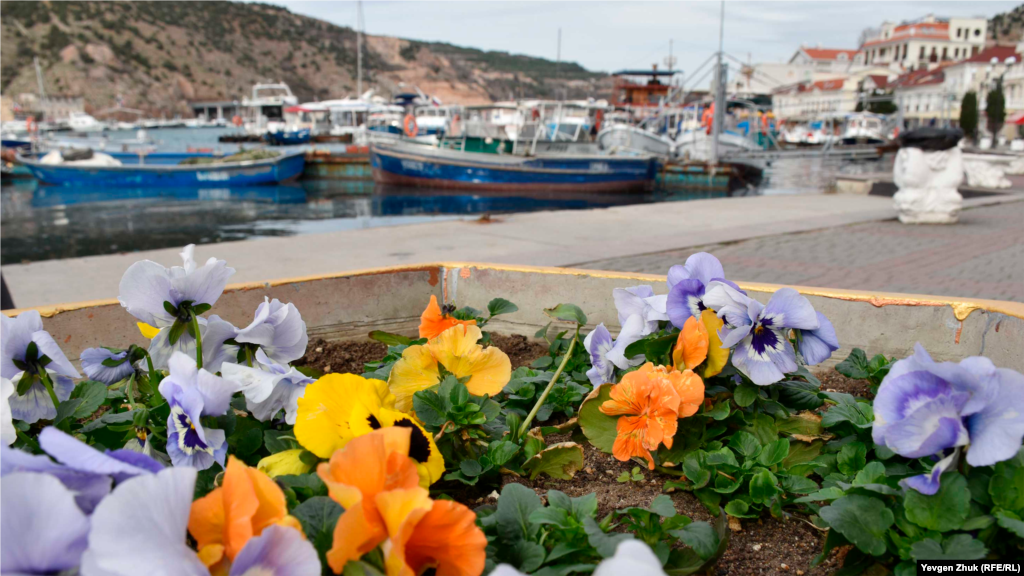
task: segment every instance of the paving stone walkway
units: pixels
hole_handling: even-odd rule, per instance
[[[721,260],[730,279],[755,282],[782,283],[809,286],[1024,301],[1024,201],[967,209],[962,213],[959,224],[951,226],[909,226],[890,220],[844,226],[808,232],[769,236],[727,243],[589,262],[579,265],[583,268],[664,274],[671,265],[684,262],[691,253],[702,251],[710,252]]]

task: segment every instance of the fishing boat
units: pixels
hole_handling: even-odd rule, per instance
[[[209,186],[213,184],[225,186],[272,184],[296,179],[303,171],[305,160],[304,152],[285,153],[250,160],[232,161],[228,158],[203,158],[196,155],[180,164],[147,162],[147,156],[126,154],[118,158],[105,154],[88,152],[88,157],[77,150],[76,155],[64,157],[78,159],[54,163],[45,162],[37,155],[19,155],[18,159],[39,182],[54,185],[82,185],[118,187],[136,187],[145,186],[166,187]],[[63,154],[58,151],[49,154]]]
[[[597,136],[597,140],[601,149],[609,151],[632,150],[644,152],[666,158],[671,157],[674,146],[673,141],[669,138],[633,125],[623,124],[614,124],[601,129]]]
[[[264,133],[264,140],[273,145],[281,146],[306,144],[310,142],[311,136],[311,132],[310,128],[303,128],[295,130],[278,130],[271,132]]]
[[[884,116],[868,113],[857,113],[846,116],[845,129],[841,137],[842,143],[846,145],[865,144],[883,144],[887,142]]]
[[[658,163],[654,156],[642,155],[619,156],[607,155],[548,155],[540,157],[528,157],[465,152],[404,144],[375,144],[370,147],[370,157],[375,182],[383,184],[499,192],[537,190],[564,190],[596,192],[616,192],[645,191],[651,188],[657,173]]]

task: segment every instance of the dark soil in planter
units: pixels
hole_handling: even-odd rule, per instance
[[[823,576],[834,573],[839,567],[849,547],[834,550],[826,561],[812,569],[809,564],[821,551],[825,534],[812,526],[804,517],[792,516],[786,522],[768,518],[740,521],[740,530],[730,531],[730,546],[713,570],[716,575]],[[597,493],[599,505],[598,518],[613,510],[633,506],[647,506],[660,494],[665,483],[670,477],[652,472],[642,467],[644,481],[619,483],[616,479],[623,473],[631,471],[638,464],[619,461],[582,441],[584,448],[584,467],[573,479],[565,481],[542,477],[532,481],[524,477],[505,476],[502,483],[519,483],[533,489],[543,498],[548,490],[557,489],[573,497],[591,493]],[[362,374],[365,363],[380,360],[388,353],[385,344],[372,341],[350,341],[328,342],[318,339],[310,343],[306,355],[293,364],[312,367],[322,372]],[[531,341],[520,335],[504,335],[491,333],[492,343],[508,355],[514,369],[547,354],[548,345]],[[435,488],[472,507],[495,503],[494,494],[488,488],[441,482]],[[867,398],[873,398],[866,381],[849,379],[831,369],[818,374],[823,390],[847,393]],[[712,519],[706,508],[690,492],[676,491],[670,494],[678,512],[698,521]],[[569,435],[553,435],[546,438],[549,443],[570,441]]]

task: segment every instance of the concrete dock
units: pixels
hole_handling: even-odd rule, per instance
[[[720,254],[731,279],[750,281],[775,281],[827,286],[830,280],[842,287],[942,294],[922,278],[896,286],[843,273],[844,267],[864,259],[853,256],[867,251],[882,256],[891,250],[875,242],[863,245],[841,232],[851,224],[882,223],[896,218],[891,198],[865,195],[828,194],[822,195],[761,196],[636,205],[592,210],[543,212],[499,216],[487,221],[471,218],[411,225],[259,239],[197,246],[196,259],[201,263],[213,255],[238,270],[231,282],[258,281],[412,263],[453,260],[665,273],[669,264],[680,263],[698,247]],[[116,297],[122,273],[131,263],[145,258],[167,265],[181,264],[177,248],[2,266],[3,274],[18,308]],[[814,247],[829,238],[843,238],[832,251],[805,257],[800,251],[779,249],[771,253],[772,268],[785,273],[790,263],[809,258],[805,265],[822,270],[817,276],[810,272],[766,280],[754,273],[755,267],[733,267],[724,253],[733,254],[728,244],[811,232]],[[991,257],[992,266],[1021,266],[1023,203],[1007,210],[996,209],[1011,230],[1007,241],[977,241],[972,250],[951,254],[964,274],[988,282],[985,265],[972,267],[969,262]],[[997,295],[971,292],[969,283],[950,284],[948,295],[1024,300],[1024,281],[1012,275]],[[964,226],[913,227],[890,222],[904,236],[950,237],[952,243],[962,241]],[[1024,194],[1008,193],[965,200],[966,215],[972,207],[1024,201]],[[1016,250],[1016,261],[998,263],[1004,250]],[[888,266],[904,266],[898,260]],[[937,257],[946,249],[939,246]]]

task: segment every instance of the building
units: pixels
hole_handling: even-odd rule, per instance
[[[16,98],[17,103],[27,115],[34,116],[37,121],[56,122],[67,121],[71,114],[84,112],[84,101],[83,97],[58,95],[40,97],[33,93],[21,93]]]
[[[845,74],[849,69],[859,51],[855,49],[842,49],[815,47],[809,47],[802,45],[789,61],[790,65],[809,68],[815,73],[838,74]]]
[[[855,111],[857,101],[857,83],[849,78],[834,79],[809,82],[802,82],[781,88],[774,92],[772,98],[773,111],[776,117],[784,120],[797,121],[809,120],[828,115],[840,115]]]
[[[894,69],[911,71],[926,68],[935,68],[944,63],[962,61],[978,55],[984,48],[987,34],[987,20],[983,18],[937,18],[932,14],[918,20],[899,23],[884,22],[878,33],[865,39],[860,49],[864,65],[887,65]]]

